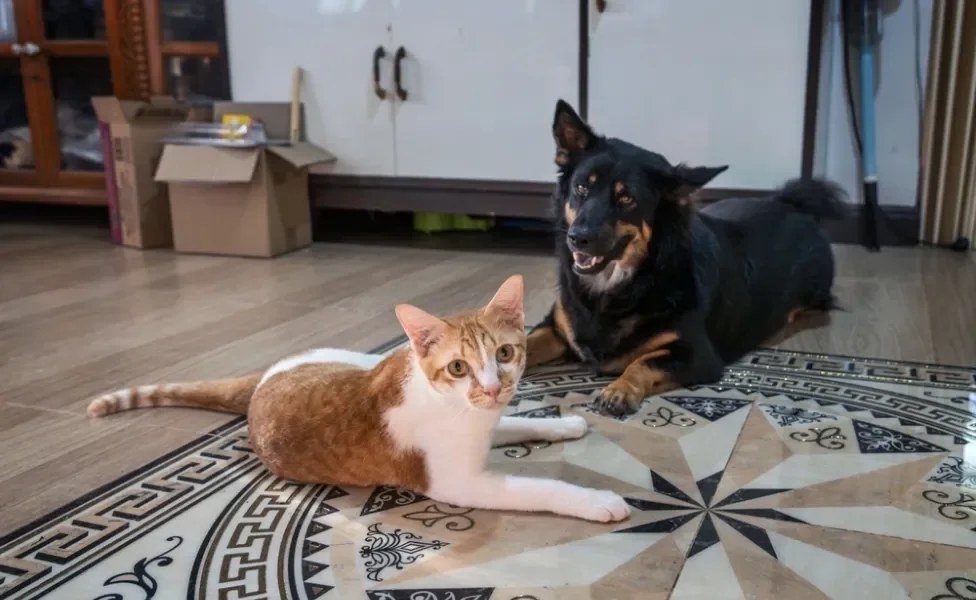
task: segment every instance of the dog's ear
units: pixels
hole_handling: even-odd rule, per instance
[[[673,196],[679,199],[683,199],[692,194],[707,184],[717,176],[728,169],[728,165],[716,167],[707,167],[703,166],[695,167],[691,167],[682,163],[672,168],[669,178],[671,185],[671,192]]]
[[[563,167],[573,166],[578,160],[582,152],[589,149],[594,145],[596,136],[587,124],[583,121],[572,107],[565,101],[560,99],[556,105],[552,128],[556,147],[555,163]]]

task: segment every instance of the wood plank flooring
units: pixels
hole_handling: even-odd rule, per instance
[[[555,285],[554,260],[546,254],[497,249],[487,252],[325,243],[272,261],[179,255],[166,251],[141,251],[109,246],[101,229],[0,224],[0,536],[227,422],[232,416],[180,409],[135,412],[99,421],[84,417],[88,399],[102,391],[140,383],[205,379],[256,371],[288,353],[322,345],[368,350],[400,334],[392,309],[396,302],[412,302],[437,314],[483,305],[506,277],[516,271],[526,275],[528,320],[539,320],[552,301]],[[856,247],[838,246],[838,294],[848,311],[835,314],[829,326],[800,332],[781,344],[785,348],[953,364],[976,364],[976,258],[928,249],[887,249],[875,255]]]

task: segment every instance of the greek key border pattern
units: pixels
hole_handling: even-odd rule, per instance
[[[260,466],[249,446],[244,422],[209,443],[197,446],[149,471],[137,480],[123,484],[53,519],[50,523],[18,537],[0,548],[0,600],[9,598],[15,593],[34,595],[75,575],[86,565],[111,553],[115,547],[168,519],[232,480],[231,472]],[[851,410],[869,410],[910,421],[970,440],[976,440],[976,421],[968,410],[968,392],[976,390],[976,369],[770,350],[760,350],[727,369],[723,382],[705,389],[782,394],[795,400],[821,400],[840,404]],[[250,507],[231,536],[238,553],[225,555],[225,560],[233,560],[240,577],[263,543],[266,554],[268,538],[286,505],[306,487],[279,480],[265,490],[267,500]],[[576,391],[587,393],[612,379],[579,372],[576,365],[549,366],[525,376],[517,399],[524,400]],[[920,397],[883,389],[891,384],[920,388]],[[226,561],[220,571],[228,573],[227,583],[236,582]],[[398,344],[389,344],[384,350],[393,350]]]
[[[19,538],[0,549],[0,599],[9,598],[15,593],[41,593],[39,585],[70,577],[90,561],[106,554],[126,540],[138,535],[143,530],[173,516],[207,492],[211,493],[234,479],[233,475],[241,469],[256,468],[260,464],[250,448],[245,431],[239,431],[220,438],[164,465],[137,481],[109,492],[58,520],[57,525]]]

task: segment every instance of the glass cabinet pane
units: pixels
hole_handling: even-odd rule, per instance
[[[106,40],[106,31],[103,0],[43,0],[43,11],[46,39],[51,40]]]
[[[161,36],[164,41],[216,41],[218,37],[218,25],[222,17],[221,12],[221,0],[158,0],[160,5],[161,29]]]
[[[0,169],[13,169],[18,170],[33,169],[35,165],[31,133],[28,123],[28,117],[20,66],[20,59],[6,58],[0,60]]]
[[[92,96],[113,95],[113,90],[110,66],[107,57],[65,57],[51,59],[52,80],[61,154],[61,168],[65,170],[98,171],[103,170],[103,156],[98,123],[91,102]]]
[[[0,42],[8,43],[17,41],[17,33],[13,0],[0,0]]]
[[[218,60],[202,57],[171,57],[165,60],[168,93],[183,102],[207,102],[215,100],[224,99],[225,94],[223,90],[223,74]]]

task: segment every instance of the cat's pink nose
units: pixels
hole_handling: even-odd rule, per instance
[[[484,387],[484,393],[492,399],[497,400],[501,390],[500,384],[492,384]]]

